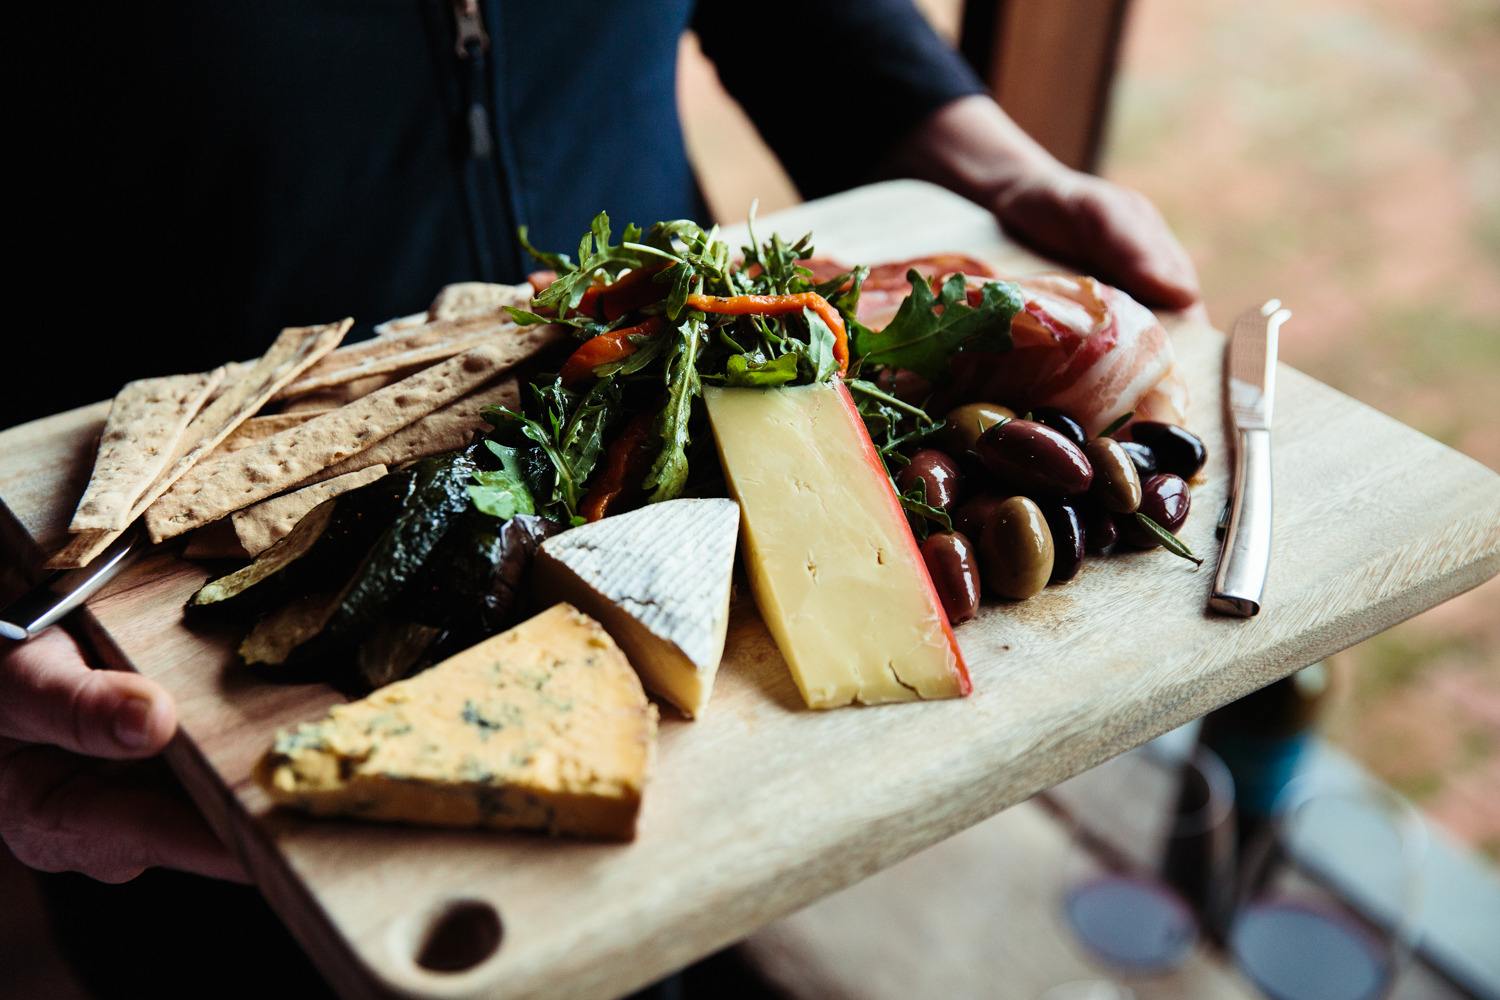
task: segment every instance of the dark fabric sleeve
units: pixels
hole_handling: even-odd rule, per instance
[[[700,0],[692,23],[706,55],[713,61],[726,88],[746,110],[805,198],[820,197],[864,182],[901,140],[927,116],[953,99],[987,91],[959,53],[938,36],[910,0],[761,0],[753,5],[723,0]]]

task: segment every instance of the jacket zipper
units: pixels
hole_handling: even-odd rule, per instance
[[[489,124],[489,116],[484,97],[485,54],[489,48],[489,39],[484,29],[478,0],[454,0],[456,28],[456,54],[459,60],[468,66],[468,94],[470,102],[467,117],[470,142],[470,154],[474,159],[487,160],[493,153],[494,145]]]

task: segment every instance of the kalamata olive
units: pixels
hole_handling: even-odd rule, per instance
[[[911,405],[921,405],[933,392],[933,383],[912,369],[885,367],[876,376],[876,387]]]
[[[1013,420],[1017,415],[1009,408],[993,404],[980,402],[967,404],[956,408],[949,412],[944,419],[946,426],[940,431],[944,447],[953,455],[958,456],[976,449],[977,441],[984,431],[1002,420]]]
[[[1140,421],[1130,425],[1130,433],[1133,440],[1151,448],[1156,457],[1158,472],[1174,474],[1186,480],[1190,479],[1202,469],[1207,457],[1207,450],[1202,440],[1184,428],[1171,424],[1152,421]]]
[[[981,535],[983,527],[993,510],[1014,494],[1004,491],[986,490],[971,497],[962,504],[952,518],[954,529],[971,539],[978,539]]]
[[[1134,464],[1119,443],[1109,438],[1096,438],[1089,441],[1083,452],[1095,472],[1091,492],[1105,508],[1113,512],[1130,513],[1138,508],[1141,498],[1141,484]]]
[[[1091,497],[1081,497],[1076,499],[1076,506],[1083,526],[1086,551],[1096,553],[1102,552],[1119,539],[1119,531],[1111,514]]]
[[[1138,477],[1142,482],[1158,471],[1156,456],[1149,446],[1133,441],[1124,441],[1119,443],[1130,457],[1137,470]]]
[[[1083,448],[1089,439],[1086,431],[1082,425],[1070,415],[1058,408],[1044,406],[1032,409],[1030,419],[1043,424],[1061,433],[1079,447]]]
[[[1190,491],[1185,481],[1175,474],[1159,473],[1142,484],[1142,499],[1137,513],[1143,514],[1171,533],[1176,534],[1186,520],[1190,506]],[[1126,541],[1139,548],[1150,548],[1160,544],[1155,535],[1141,526],[1134,513],[1119,515],[1117,522]]]
[[[957,505],[962,484],[962,475],[956,462],[945,453],[934,449],[921,449],[911,456],[910,463],[897,474],[896,481],[899,488],[903,493],[910,491],[919,479],[923,480],[925,501],[931,506],[950,511]]]
[[[976,450],[986,469],[998,479],[1001,485],[1025,496],[1065,496],[1087,492],[1093,481],[1093,471],[1080,448],[1058,431],[1033,421],[1015,420],[988,429],[981,437]]]
[[[951,624],[957,625],[972,619],[977,612],[980,599],[980,579],[977,556],[971,543],[962,532],[931,534],[921,546],[922,556],[935,589]]]
[[[1041,591],[1047,584],[1052,574],[1055,552],[1052,538],[1046,522],[1036,503],[1025,497],[1016,496],[999,505],[985,524],[980,540],[980,559],[984,582],[999,595],[1014,599],[1025,599]]]
[[[1037,503],[1047,523],[1053,543],[1054,561],[1050,582],[1059,583],[1071,580],[1081,568],[1085,553],[1085,535],[1080,513],[1075,503],[1069,500],[1048,499]]]

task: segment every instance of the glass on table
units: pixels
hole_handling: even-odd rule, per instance
[[[1223,926],[1233,899],[1234,828],[1232,779],[1222,762],[1210,751],[1201,747],[1175,765],[1141,752],[1126,755],[1096,769],[1089,782],[1068,792],[1080,804],[1075,814],[1080,839],[1098,865],[1069,877],[1064,889],[1063,916],[1075,936],[1099,962],[1124,972],[1144,975],[1173,969],[1189,955],[1205,929],[1214,937]]]
[[[1368,781],[1339,788],[1303,780],[1289,785],[1270,827],[1248,846],[1241,865],[1238,901],[1228,935],[1229,950],[1241,972],[1270,1000],[1376,1000],[1388,996],[1415,943],[1427,849],[1426,827],[1412,806],[1388,788]]]

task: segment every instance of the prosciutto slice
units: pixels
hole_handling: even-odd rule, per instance
[[[1014,278],[1025,296],[1025,308],[1012,322],[1014,348],[1010,353],[960,352],[951,359],[952,384],[941,393],[938,409],[979,401],[1004,404],[1020,412],[1046,405],[1064,409],[1095,435],[1132,409],[1138,418],[1182,424],[1188,403],[1186,386],[1176,369],[1172,342],[1153,314],[1125,293],[1089,277],[1057,274]],[[943,255],[875,266],[865,284],[856,315],[861,323],[878,330],[891,321],[910,288],[904,276],[910,268],[939,281],[960,270],[969,278],[971,304],[977,305],[984,279],[995,276],[983,263],[957,255]]]

